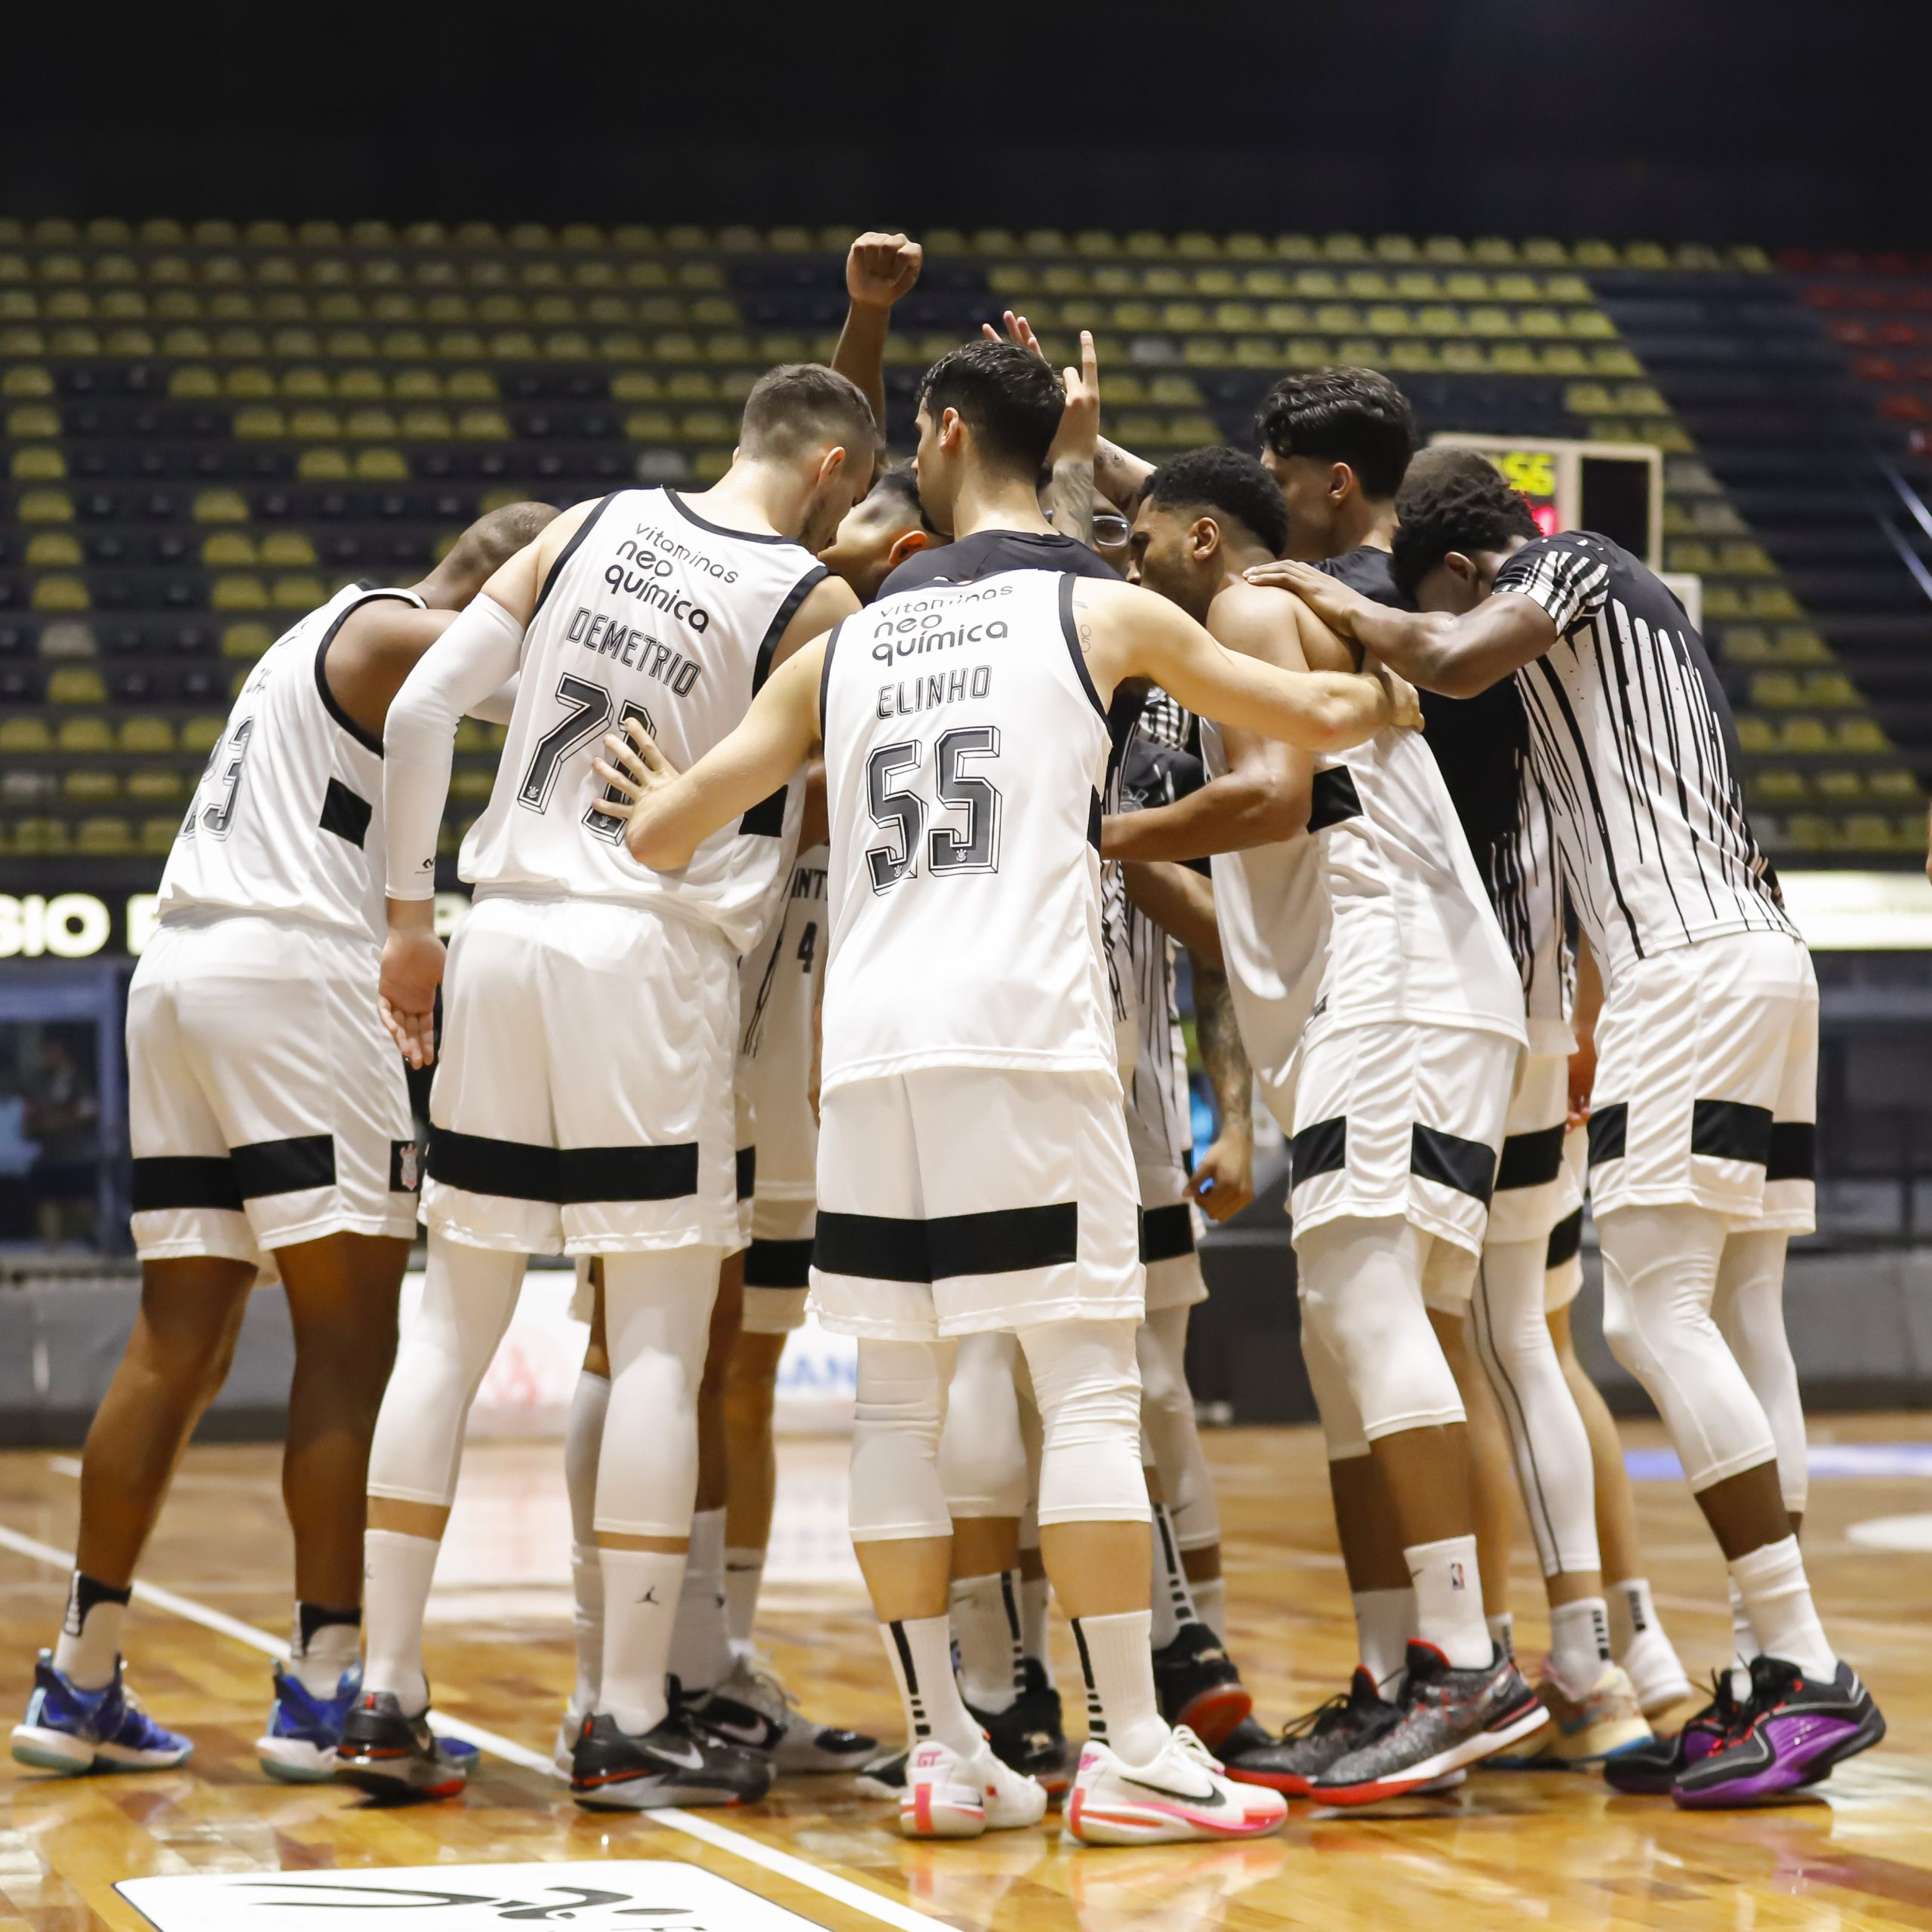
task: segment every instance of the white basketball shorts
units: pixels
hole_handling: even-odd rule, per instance
[[[1597,1218],[1634,1205],[1692,1203],[1724,1215],[1735,1229],[1807,1232],[1814,1227],[1814,1166],[1819,1028],[1818,991],[1807,949],[1783,933],[1730,934],[1632,962],[1614,977],[1596,1028],[1597,1063],[1589,1126],[1589,1191]]]
[[[1582,1198],[1587,1167],[1587,1128],[1580,1126],[1567,1130],[1564,1143],[1564,1161],[1575,1190],[1576,1204],[1550,1229],[1546,1254],[1545,1309],[1547,1312],[1567,1306],[1579,1294],[1583,1280],[1580,1255],[1583,1214]]]
[[[1139,1166],[1136,1174],[1140,1203],[1140,1254],[1146,1274],[1146,1305],[1149,1314],[1166,1309],[1192,1306],[1207,1299],[1208,1292],[1198,1254],[1198,1210],[1184,1198],[1188,1176],[1181,1168],[1163,1164]]]
[[[477,900],[453,940],[445,977],[443,1038],[432,1097],[423,1217],[432,1229],[469,1245],[518,1253],[588,1255],[704,1244],[731,1250],[738,1235],[732,1071],[737,1006],[736,955],[715,929],[635,906],[583,899],[533,900],[491,895]]]
[[[1519,1058],[1489,1212],[1486,1241],[1497,1243],[1545,1240],[1553,1227],[1581,1202],[1578,1181],[1563,1158],[1568,1109],[1568,1060],[1567,1056],[1525,1053]]]
[[[1296,1095],[1296,1129],[1292,1140],[1291,1213],[1296,1235],[1337,1218],[1398,1217],[1474,1255],[1481,1252],[1520,1046],[1506,1035],[1466,1028],[1380,1021],[1325,1030],[1303,1044]]]
[[[847,1081],[823,1096],[812,1304],[826,1328],[863,1337],[920,1340],[1074,1319],[1142,1319],[1145,1303],[1134,1174],[1117,1081],[1108,1075],[957,1066]]]
[[[157,929],[130,983],[127,1025],[134,1241],[142,1260],[205,1255],[252,1262],[273,1279],[266,1252],[340,1233],[412,1238],[416,1228],[417,1152],[402,1057],[377,1015],[378,949],[369,938],[293,917],[237,914],[170,920]]]

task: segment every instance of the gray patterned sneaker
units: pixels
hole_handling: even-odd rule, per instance
[[[1455,1669],[1434,1645],[1412,1639],[1407,1647],[1407,1677],[1397,1705],[1398,1721],[1367,1743],[1334,1761],[1309,1781],[1309,1795],[1321,1803],[1355,1806],[1410,1794],[1513,1743],[1548,1721],[1548,1714],[1509,1657],[1497,1649],[1488,1666]]]
[[[1378,1738],[1398,1721],[1398,1706],[1380,1697],[1374,1681],[1365,1669],[1358,1666],[1348,1691],[1289,1723],[1278,1739],[1263,1737],[1252,1743],[1238,1734],[1223,1746],[1222,1757],[1228,1776],[1238,1781],[1266,1786],[1289,1795],[1309,1795],[1312,1780],[1340,1759]]]

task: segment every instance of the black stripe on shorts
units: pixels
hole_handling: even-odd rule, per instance
[[[814,1241],[808,1238],[788,1241],[754,1239],[746,1250],[743,1275],[745,1287],[780,1290],[803,1290],[808,1287],[810,1271],[814,1256]]]
[[[1734,1101],[1699,1099],[1694,1103],[1690,1149],[1692,1154],[1767,1167],[1773,1143],[1773,1121],[1770,1109]]]
[[[242,1210],[242,1198],[229,1156],[140,1156],[132,1161],[131,1207],[135,1213],[181,1209],[213,1209],[238,1212]]]
[[[1549,1128],[1506,1137],[1497,1165],[1494,1189],[1497,1192],[1542,1186],[1556,1180],[1561,1171],[1565,1127],[1560,1123]]]
[[[1345,1168],[1346,1160],[1346,1116],[1335,1116],[1311,1124],[1294,1134],[1291,1149],[1291,1182],[1296,1186],[1320,1174]]]
[[[443,1184],[477,1194],[555,1204],[558,1201],[558,1153],[554,1149],[466,1134],[432,1124],[429,1131],[426,1164],[427,1177]]]
[[[1020,1272],[1071,1263],[1078,1259],[1078,1203],[1063,1202],[1048,1205],[922,1219],[846,1214],[820,1209],[817,1219],[814,1264],[820,1272],[869,1278],[926,1284],[959,1276]]]
[[[238,1191],[244,1200],[334,1186],[337,1177],[334,1136],[325,1134],[257,1143],[230,1149],[230,1157]]]
[[[1816,1127],[1812,1122],[1774,1121],[1771,1128],[1767,1182],[1814,1179],[1816,1162]]]
[[[1545,1266],[1547,1269],[1562,1266],[1575,1259],[1580,1251],[1583,1211],[1580,1205],[1555,1225],[1549,1238]]]
[[[558,1201],[560,1205],[680,1199],[696,1195],[699,1186],[700,1157],[698,1143],[565,1149],[558,1152]]]
[[[1144,1264],[1180,1258],[1194,1252],[1196,1247],[1191,1211],[1187,1204],[1182,1202],[1143,1210],[1140,1219],[1140,1258]]]
[[[1497,1169],[1497,1153],[1487,1145],[1416,1122],[1412,1129],[1411,1172],[1419,1177],[1441,1184],[1487,1204],[1491,1197]]]
[[[1592,1168],[1625,1158],[1628,1125],[1628,1103],[1619,1102],[1593,1107],[1588,1121],[1588,1159]]]
[[[755,1146],[737,1149],[735,1157],[735,1177],[736,1197],[740,1201],[751,1198],[755,1191],[756,1152]]]

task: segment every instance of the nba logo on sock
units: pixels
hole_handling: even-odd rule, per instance
[[[1452,1561],[1448,1566],[1452,1589],[1460,1592],[1466,1588],[1463,1565],[1460,1563]]]

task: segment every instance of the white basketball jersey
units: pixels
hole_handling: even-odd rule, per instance
[[[1564,890],[1550,808],[1527,759],[1521,771],[1519,814],[1511,835],[1497,842],[1490,857],[1489,896],[1516,965],[1527,1009],[1529,1050],[1533,1054],[1567,1056],[1575,1049],[1572,1023],[1577,955],[1566,932]]]
[[[1023,570],[958,586],[933,585],[888,597],[841,624],[828,642],[821,699],[830,823],[832,939],[823,1015],[822,1087],[936,1065],[1116,1073],[1112,1003],[1100,923],[1099,820],[1109,746],[1106,716],[1087,672],[1072,622],[1073,577]]]
[[[822,844],[800,854],[786,873],[783,892],[758,946],[741,961],[738,1054],[741,1060],[800,1067],[799,1091],[808,1085],[811,1055],[812,1016],[829,946],[827,891],[828,850]]]
[[[1309,1024],[1324,1028],[1392,1020],[1477,1028],[1524,1040],[1524,1004],[1521,983],[1433,756],[1420,734],[1389,728],[1349,752],[1317,758],[1308,829],[1317,847],[1330,911],[1327,957]]]
[[[737,725],[769,672],[772,655],[798,606],[826,571],[792,540],[724,529],[702,520],[669,488],[614,492],[592,512],[555,564],[525,635],[516,700],[489,805],[465,838],[459,869],[479,891],[545,892],[646,905],[715,925],[740,952],[755,944],[767,898],[782,867],[786,792],[783,789],[705,841],[681,872],[660,875],[633,860],[623,842],[623,823],[601,810],[605,789],[592,770],[606,734],[640,719],[675,768],[686,769]]]
[[[343,621],[363,603],[398,599],[420,610],[422,600],[407,590],[351,584],[296,623],[272,645],[248,675],[208,763],[171,850],[159,890],[162,918],[202,910],[286,913],[380,940],[385,927],[381,740],[355,724],[328,689],[324,666],[328,648]]]

